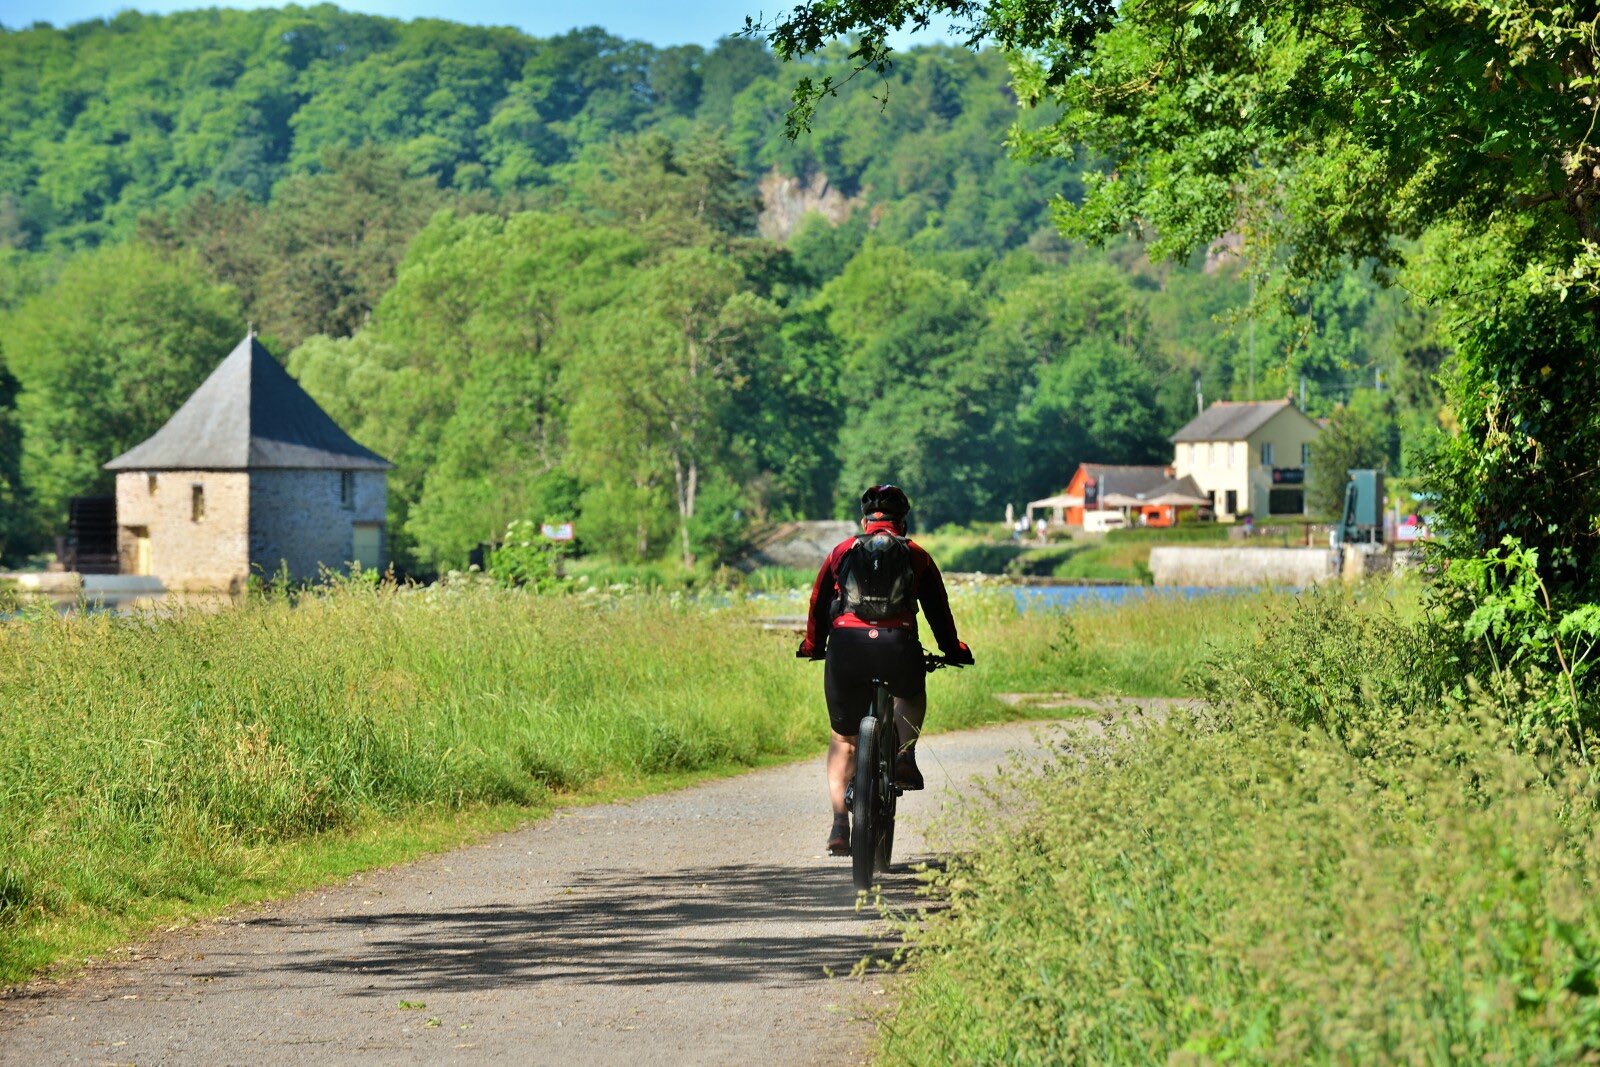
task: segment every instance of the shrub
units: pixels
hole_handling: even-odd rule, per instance
[[[1450,686],[1449,661],[1440,651],[1437,629],[1417,610],[1404,617],[1393,600],[1368,592],[1315,588],[1289,601],[1268,605],[1252,639],[1211,658],[1194,680],[1208,702],[1227,720],[1283,721],[1302,729],[1321,729],[1360,756],[1384,755],[1404,738],[1403,730],[1412,720],[1434,716]]]
[[[540,525],[529,520],[514,520],[509,523],[502,543],[489,556],[487,571],[500,584],[509,587],[525,587],[537,592],[550,592],[563,585],[559,571],[559,562],[563,553],[560,544],[544,537]]]

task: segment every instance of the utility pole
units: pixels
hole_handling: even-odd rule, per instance
[[[1300,408],[1302,412],[1306,409],[1307,399],[1307,383],[1305,374],[1300,374],[1299,383]]]
[[[1202,389],[1201,379],[1198,375],[1195,380],[1195,390],[1197,406],[1197,414],[1203,414],[1204,410],[1203,394]]]
[[[1248,374],[1249,398],[1253,402],[1256,398],[1255,382],[1256,344],[1256,285],[1253,270],[1250,275],[1250,316],[1249,339],[1249,370]]]

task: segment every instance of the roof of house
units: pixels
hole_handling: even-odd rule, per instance
[[[1135,466],[1094,464],[1084,463],[1083,468],[1088,475],[1095,478],[1101,497],[1114,493],[1134,497],[1148,493],[1168,483],[1171,476],[1171,466]]]
[[[243,339],[166,423],[150,438],[104,465],[106,470],[222,470],[272,468],[355,470],[389,470],[393,464],[353,440],[313,400],[252,335]]]
[[[1269,401],[1217,401],[1175,433],[1170,439],[1174,443],[1203,441],[1231,441],[1244,440],[1285,409],[1296,410],[1288,399]]]

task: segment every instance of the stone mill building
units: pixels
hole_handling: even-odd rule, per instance
[[[286,569],[292,580],[315,580],[324,568],[345,571],[353,560],[368,568],[385,566],[386,473],[393,465],[344,433],[252,335],[246,336],[155,435],[104,465],[115,474],[119,563],[122,573],[156,576],[172,591],[241,590],[251,574],[271,577]]]

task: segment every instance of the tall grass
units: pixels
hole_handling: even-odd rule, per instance
[[[0,626],[0,980],[17,978],[81,941],[85,924],[115,933],[196,901],[226,900],[273,890],[283,852],[354,828],[507,805],[536,809],[555,799],[818,751],[827,735],[818,667],[792,659],[795,636],[759,630],[753,616],[784,610],[786,602],[698,604],[679,597],[543,597],[478,587],[399,590],[353,586],[299,599],[257,599],[228,610],[131,617],[34,615]],[[957,615],[980,660],[976,670],[943,673],[930,682],[932,730],[972,724],[1011,715],[992,695],[1009,689],[1169,691],[1180,684],[1181,667],[1204,656],[1200,605],[1182,602],[1085,614],[1076,629],[1055,615],[1019,614],[1008,596],[958,594]]]
[[[1407,621],[1415,606],[1334,594],[1308,596],[1295,610],[1269,612],[1253,638],[1217,655],[1208,711],[1098,741],[1062,742],[1053,761],[1013,771],[970,816],[966,836],[982,844],[933,877],[950,906],[910,933],[912,975],[904,1000],[884,1031],[887,1062],[1038,1063],[1592,1063],[1600,1054],[1600,792],[1590,769],[1546,747],[1535,754],[1511,748],[1495,708],[1443,704],[1437,674]]]
[[[1063,747],[1054,773],[1012,782],[1024,813],[990,811],[976,829],[986,844],[939,877],[951,906],[913,935],[918,969],[886,1033],[885,1060],[896,1063],[1590,1063],[1600,1051],[1600,918],[1597,795],[1586,774],[1550,771],[1504,749],[1496,732],[1463,722],[1441,727],[1413,727],[1406,757],[1366,764],[1326,736],[1289,727],[1215,731],[1173,725],[1105,744]]]

